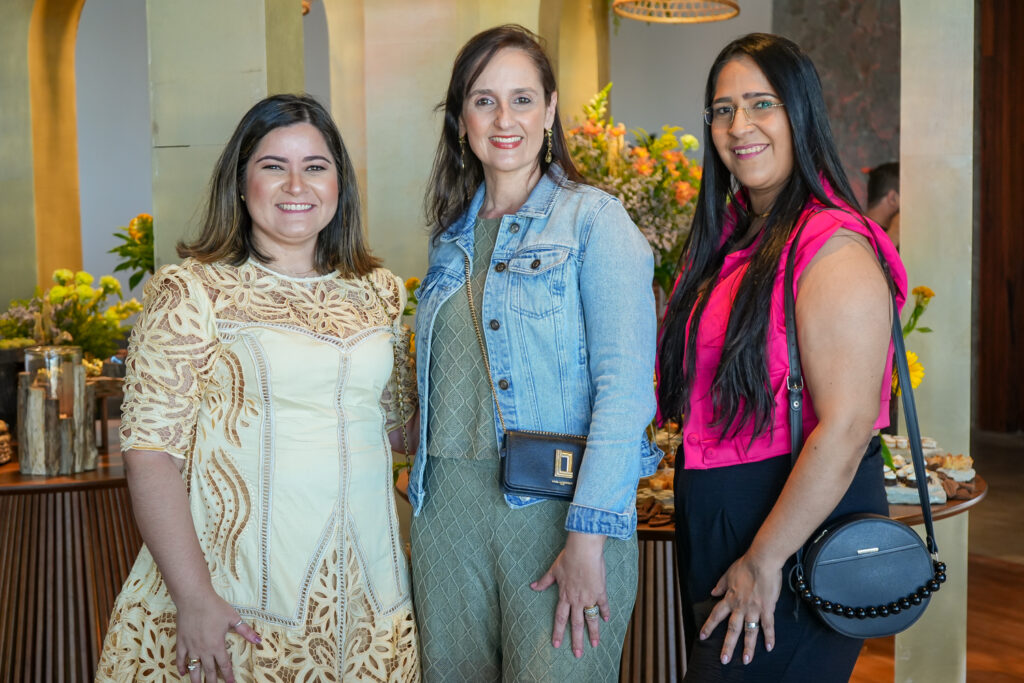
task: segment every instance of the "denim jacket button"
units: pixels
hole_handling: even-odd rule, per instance
[[[687,437],[687,442],[691,444],[691,445],[695,445],[699,443],[699,438],[696,433],[690,433]]]
[[[534,259],[530,265],[531,269],[538,269],[541,264],[541,263],[540,259]]]
[[[509,228],[509,231],[514,234],[517,233],[520,229],[520,225],[517,223],[512,223]]]
[[[492,319],[489,323],[490,328],[493,330],[498,330],[500,327],[500,323],[497,319]]]
[[[509,382],[505,379],[501,379],[498,383],[499,388],[503,390],[507,390],[509,386]]]
[[[507,265],[503,262],[499,262],[499,263],[495,265],[495,271],[498,272],[502,272],[506,269]]]

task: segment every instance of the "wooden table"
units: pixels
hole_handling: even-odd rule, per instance
[[[20,475],[17,462],[0,466],[0,681],[84,682],[93,680],[99,652],[115,599],[143,542],[134,523],[120,454],[99,455],[97,470],[74,475],[50,477]]]

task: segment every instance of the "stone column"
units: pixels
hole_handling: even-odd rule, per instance
[[[923,433],[937,438],[938,443],[955,453],[968,452],[971,420],[971,375],[974,101],[974,0],[901,0],[901,254],[909,274],[910,286],[927,285],[937,292],[923,321],[934,333],[911,335],[906,345],[920,356],[927,374],[915,395]],[[963,681],[966,677],[966,590],[967,514],[936,524],[940,551],[950,566],[949,579],[919,623],[896,638],[896,681]]]

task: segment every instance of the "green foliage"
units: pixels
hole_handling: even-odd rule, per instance
[[[113,271],[132,270],[129,280],[129,288],[133,290],[143,277],[154,272],[153,218],[150,214],[141,213],[131,220],[127,227],[122,226],[113,235],[124,242],[111,249],[108,253],[116,253],[122,259]]]
[[[85,358],[107,358],[116,352],[118,345],[130,328],[122,323],[142,307],[135,298],[123,302],[120,281],[109,275],[101,277],[97,288],[91,287],[95,277],[83,270],[76,273],[66,269],[58,269],[53,275],[55,285],[44,292],[39,291],[30,299],[12,301],[9,309],[0,316],[0,337],[11,344],[26,345],[23,340],[31,339],[33,344],[81,346]],[[112,295],[118,300],[110,306],[106,302]]]

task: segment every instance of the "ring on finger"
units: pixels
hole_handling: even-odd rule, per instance
[[[584,608],[583,611],[584,616],[588,621],[592,621],[597,619],[599,615],[599,607],[597,604]]]
[[[758,629],[759,625],[758,621],[747,621],[744,626],[745,629],[749,631],[754,631]]]
[[[193,665],[194,664],[198,664],[201,662],[200,658],[196,657],[191,657],[187,659],[187,664]]]
[[[199,663],[197,662],[192,662],[187,665],[186,669],[191,672],[199,668]]]
[[[244,623],[244,619],[239,619],[236,623],[232,625],[231,629],[238,629],[236,628]]]

